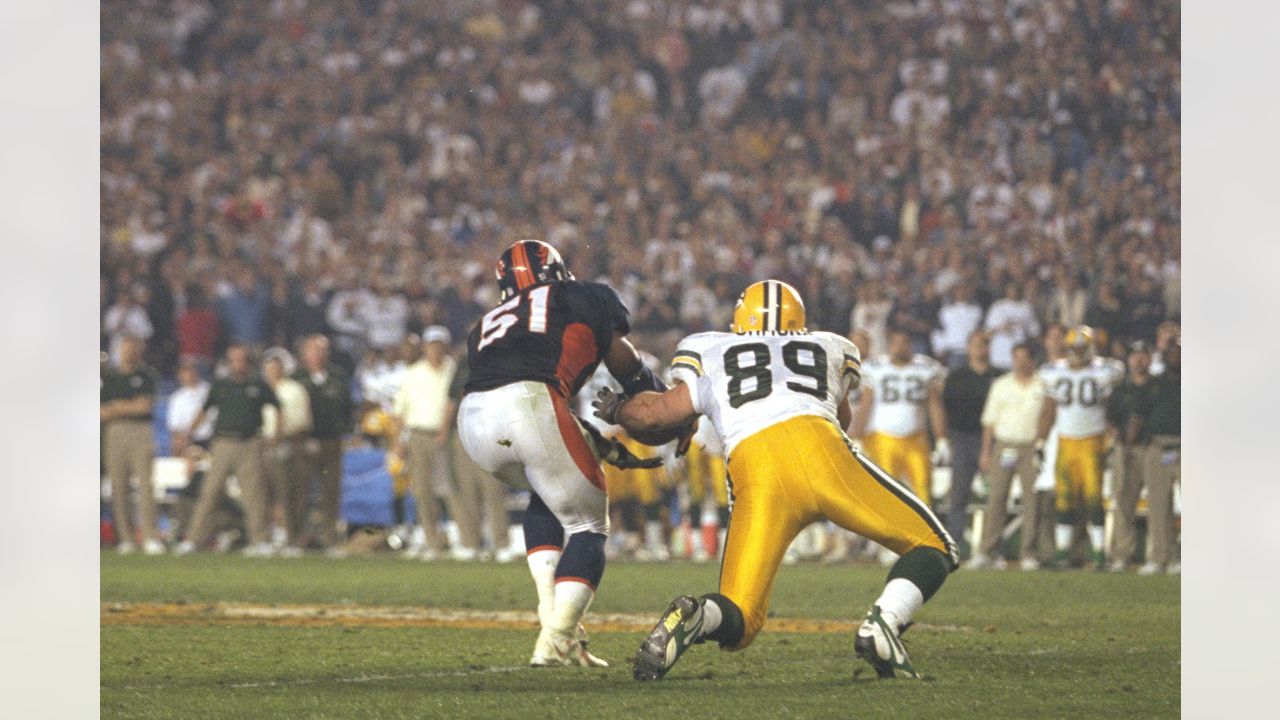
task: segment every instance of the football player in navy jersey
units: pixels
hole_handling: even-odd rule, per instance
[[[608,664],[588,653],[581,622],[603,574],[608,523],[607,499],[601,459],[622,467],[651,467],[661,460],[639,461],[619,444],[607,440],[570,412],[570,401],[602,361],[628,395],[647,390],[663,391],[666,385],[647,368],[626,336],[630,329],[629,314],[616,292],[605,284],[576,281],[553,246],[537,240],[521,240],[503,252],[495,268],[502,302],[483,317],[467,338],[470,374],[458,412],[459,437],[466,451],[478,465],[512,487],[532,491],[523,525],[529,566],[537,590],[541,629],[530,663],[536,666],[603,666]],[[654,444],[671,441],[681,430],[644,438]]]

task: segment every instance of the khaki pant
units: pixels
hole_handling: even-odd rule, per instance
[[[446,543],[440,525],[439,500],[445,500],[450,516],[458,523],[461,546],[477,550],[481,546],[479,529],[475,513],[475,505],[461,501],[460,494],[449,469],[449,451],[447,440],[440,438],[436,432],[423,430],[410,429],[406,463],[417,514],[417,522],[425,531],[427,548],[436,551],[444,550]]]
[[[1022,491],[1021,515],[1023,523],[1021,535],[1021,557],[1030,557],[1038,519],[1037,506],[1034,488],[1037,473],[1035,449],[1031,443],[1008,443],[996,440],[987,474],[988,496],[985,508],[985,521],[981,540],[978,549],[978,554],[993,558],[997,554],[1007,512],[1009,496],[1013,478],[1016,474],[1020,479]]]
[[[308,452],[307,477],[319,477],[318,517],[318,542],[325,548],[333,547],[339,544],[338,521],[340,502],[341,482],[343,471],[343,447],[341,438],[319,438],[308,442]],[[310,487],[310,481],[304,482],[298,502],[302,504],[300,527],[305,528],[306,511],[305,506]]]
[[[233,474],[237,477],[241,491],[240,501],[245,513],[246,530],[251,544],[269,541],[267,522],[267,496],[262,471],[262,440],[258,438],[241,439],[227,438],[215,438],[211,447],[211,467],[203,482],[186,539],[200,546],[209,534],[211,515],[224,491],[226,480]]]
[[[509,519],[506,506],[507,490],[505,485],[479,467],[465,451],[457,433],[451,433],[451,452],[455,477],[457,482],[459,503],[466,506],[466,513],[475,520],[477,530],[482,514],[492,542],[492,549],[496,551],[509,546]],[[477,534],[477,544],[469,547],[483,547]]]
[[[300,546],[304,529],[309,473],[310,467],[302,438],[290,438],[281,441],[278,445],[268,448],[264,455],[264,471],[270,496],[269,507],[279,503],[283,508],[283,522],[289,545]]]
[[[1167,566],[1176,560],[1173,506],[1173,485],[1180,482],[1180,436],[1158,435],[1153,437],[1146,450],[1143,474],[1147,489],[1147,497],[1149,510],[1148,523],[1151,540],[1151,553],[1148,560],[1162,566]]]
[[[146,421],[128,420],[115,420],[106,425],[104,441],[105,463],[112,490],[112,516],[119,542],[131,542],[135,540],[134,527],[131,521],[130,478],[137,477],[137,502],[142,542],[156,538],[156,504],[152,479],[154,452],[154,439],[150,423]]]
[[[1147,447],[1126,445],[1117,448],[1114,455],[1115,485],[1113,489],[1114,499],[1115,520],[1111,558],[1112,562],[1120,562],[1127,563],[1133,560],[1136,548],[1136,509],[1142,488]]]

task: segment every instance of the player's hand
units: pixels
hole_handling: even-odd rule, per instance
[[[641,458],[632,453],[628,448],[616,439],[611,439],[607,441],[608,446],[606,452],[602,454],[602,460],[620,469],[640,469],[655,468],[660,466],[664,463],[661,457]]]
[[[948,438],[939,438],[936,443],[933,454],[933,462],[935,466],[949,466],[951,461],[951,450]]]
[[[610,424],[618,424],[618,414],[622,405],[628,398],[624,395],[616,392],[607,386],[598,391],[596,400],[592,402],[595,416]]]

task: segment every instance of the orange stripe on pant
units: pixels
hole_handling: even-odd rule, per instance
[[[558,428],[565,445],[578,468],[590,483],[603,491],[606,487],[604,475],[596,458],[576,421],[571,413],[566,400],[562,395],[548,388],[555,411]]]

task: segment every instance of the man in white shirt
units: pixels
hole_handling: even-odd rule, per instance
[[[200,378],[195,360],[187,360],[180,365],[177,376],[180,386],[168,399],[166,418],[166,425],[171,437],[171,446],[194,445],[207,449],[212,433],[214,416],[211,412],[189,438],[185,438],[186,442],[175,442],[180,436],[185,435],[203,406],[209,391],[209,383]]]
[[[272,406],[263,407],[263,436],[268,439],[268,448],[264,458],[264,469],[271,498],[272,515],[277,529],[277,539],[284,546],[280,551],[281,557],[298,557],[302,555],[301,540],[304,523],[309,477],[305,443],[312,424],[310,398],[305,386],[289,377],[295,364],[291,355],[282,348],[272,348],[265,352],[264,376],[280,402],[279,410]],[[278,537],[279,531],[283,531],[283,538]]]
[[[394,292],[386,278],[379,276],[374,279],[374,293],[365,295],[358,309],[358,314],[366,330],[369,347],[380,350],[396,346],[402,342],[405,336],[409,313],[409,304],[402,294]]]
[[[120,296],[119,300],[107,310],[104,320],[104,330],[109,339],[109,351],[111,361],[116,364],[121,363],[121,346],[126,338],[136,338],[145,342],[153,336],[154,329],[146,310],[138,301],[135,295],[144,296],[146,291],[139,287],[126,289]]]
[[[1029,570],[1038,567],[1038,561],[1029,553],[1038,521],[1034,485],[1038,469],[1035,441],[1045,390],[1044,380],[1036,373],[1034,354],[1028,345],[1021,343],[1013,348],[1013,371],[998,378],[993,384],[983,409],[983,438],[979,466],[988,482],[988,495],[982,536],[974,556],[965,566],[973,570],[988,567],[1004,568],[1004,560],[999,554],[999,541],[1005,525],[1008,497],[1013,477],[1017,474],[1022,484],[1022,567]]]
[[[435,325],[424,330],[422,358],[407,368],[393,404],[393,416],[398,425],[392,452],[405,459],[419,523],[425,533],[425,547],[411,549],[411,555],[424,560],[439,559],[444,552],[445,539],[441,531],[438,500],[443,499],[459,527],[460,545],[450,554],[454,559],[469,560],[478,557],[481,539],[473,508],[459,500],[457,488],[448,465],[449,410],[450,404],[449,389],[456,370],[456,361],[446,353],[451,337],[446,327]]]
[[[982,309],[973,299],[973,289],[965,284],[959,284],[953,290],[952,300],[943,306],[939,312],[938,318],[940,327],[934,349],[945,358],[948,368],[954,370],[964,366],[966,359],[966,349],[969,339],[981,326],[983,313]]]
[[[1013,346],[1039,336],[1041,328],[1030,303],[1023,299],[1021,286],[1015,281],[1009,281],[1005,287],[1005,296],[992,304],[988,310],[984,328],[991,333],[991,364],[999,370],[1008,370],[1012,368],[1013,360]]]

